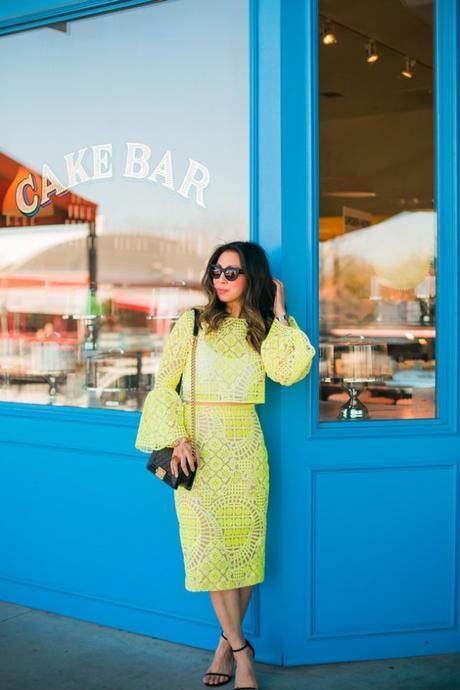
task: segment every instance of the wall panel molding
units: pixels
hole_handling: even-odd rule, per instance
[[[305,621],[304,633],[306,640],[415,633],[456,629],[457,544],[458,462],[434,462],[423,464],[410,464],[369,467],[353,467],[312,469],[308,503],[311,508],[306,529],[311,535],[309,547],[305,549],[305,560],[311,564],[309,571],[310,614]],[[348,630],[341,624],[345,619],[350,624]],[[329,508],[334,505],[334,519]],[[426,607],[419,605],[426,600]],[[432,553],[438,547],[440,553]]]
[[[213,628],[220,629],[216,619],[211,620],[200,616],[192,615],[188,613],[182,615],[177,611],[170,609],[165,609],[158,607],[151,607],[141,603],[137,603],[130,601],[112,598],[107,598],[102,596],[89,593],[51,585],[31,580],[11,577],[0,572],[0,581],[24,587],[30,590],[41,590],[44,592],[53,592],[62,595],[79,599],[82,603],[85,601],[93,601],[104,605],[140,611],[144,613],[176,620],[186,623],[192,623]],[[255,588],[254,596],[248,613],[253,613],[245,619],[244,630],[245,634],[255,635],[257,630],[257,626],[259,615],[259,596],[257,596],[257,588]],[[84,611],[84,605],[81,610]]]

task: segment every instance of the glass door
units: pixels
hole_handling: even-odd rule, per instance
[[[285,597],[284,658],[287,665],[323,663],[443,652],[458,648],[458,480],[458,199],[457,153],[458,3],[402,0],[305,1],[286,5],[282,14],[282,103],[284,255],[294,270],[285,272],[287,290],[321,354],[309,377],[283,393],[281,467]]]
[[[319,0],[319,137],[320,421],[343,421],[428,419],[436,417],[436,317],[437,216],[435,203],[434,60],[434,2],[402,2],[395,0],[337,3]]]

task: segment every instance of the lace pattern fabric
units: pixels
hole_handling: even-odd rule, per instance
[[[269,490],[269,470],[267,452],[258,416],[254,405],[210,406],[197,406],[196,425],[197,446],[203,459],[198,466],[192,490],[188,491],[180,486],[174,494],[185,573],[185,588],[190,591],[222,590],[256,584],[264,580],[265,562],[266,519]],[[191,424],[191,407],[185,405],[185,424],[189,431]]]
[[[185,569],[185,588],[191,591],[218,590],[255,584],[264,580],[266,521],[269,490],[269,469],[267,451],[255,404],[265,402],[265,376],[288,387],[308,375],[315,352],[307,336],[299,327],[294,317],[289,316],[289,327],[274,319],[258,354],[247,340],[247,324],[244,318],[227,318],[215,333],[205,327],[199,330],[196,354],[196,400],[202,402],[231,402],[250,403],[245,405],[196,405],[196,441],[201,457],[191,492],[180,486],[174,493]],[[154,388],[146,397],[135,443],[136,448],[147,452],[172,445],[177,438],[191,435],[191,406],[182,401],[191,399],[191,346],[193,330],[193,309],[188,309],[181,315],[171,330],[160,360]],[[181,395],[175,391],[183,371]]]
[[[265,403],[265,376],[285,386],[291,385],[303,379],[309,372],[316,351],[306,334],[299,327],[295,318],[290,316],[288,326],[274,320],[262,344],[260,353],[256,352],[247,340],[247,324],[244,318],[226,318],[217,332],[208,331],[204,328],[199,330],[196,355],[196,400],[200,402],[242,402],[260,404]],[[184,423],[183,400],[191,400],[191,341],[193,330],[193,308],[183,312],[173,327],[167,340],[160,360],[154,388],[146,397],[135,444],[136,448],[146,452],[164,447],[172,447],[174,440],[186,434]],[[183,371],[181,397],[175,390]]]

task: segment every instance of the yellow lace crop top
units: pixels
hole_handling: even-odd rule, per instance
[[[292,385],[302,379],[309,373],[313,358],[316,352],[307,335],[299,327],[294,317],[289,315],[289,327],[274,319],[258,354],[247,341],[247,322],[244,318],[227,317],[216,331],[209,331],[205,323],[198,331],[196,350],[196,401],[207,402],[250,402],[260,404],[265,402],[265,374],[274,381],[286,386]],[[143,408],[135,445],[139,450],[148,451],[172,446],[175,439],[187,435],[183,418],[183,401],[191,400],[191,345],[193,334],[194,309],[187,309],[176,321],[165,344],[159,363],[154,387],[146,397]],[[181,396],[175,391],[182,373]]]

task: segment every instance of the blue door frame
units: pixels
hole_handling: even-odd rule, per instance
[[[244,624],[245,633],[257,638],[258,660],[277,664],[292,665],[460,651],[459,611],[458,484],[458,295],[457,144],[458,8],[455,0],[436,3],[436,179],[439,240],[437,326],[437,389],[438,419],[366,423],[365,427],[318,421],[318,364],[306,380],[286,389],[267,381],[267,404],[259,409],[272,463],[266,581],[256,589]],[[1,403],[0,408],[0,500],[8,528],[1,532],[0,598],[149,635],[212,649],[219,634],[207,594],[185,592],[172,499],[154,482],[145,480],[145,458],[132,450],[139,414]],[[289,308],[317,345],[318,341],[318,146],[317,0],[253,0],[251,4],[251,237],[267,248],[275,273],[285,282]],[[144,4],[138,0],[67,2],[24,1],[19,15],[16,2],[2,3],[0,35],[102,12]],[[166,602],[155,580],[156,571],[168,579],[176,594]]]
[[[319,421],[317,365],[307,380],[282,393],[282,423],[283,467],[287,469],[282,480],[283,552],[284,637],[283,662],[288,665],[427,654],[460,650],[459,609],[459,575],[458,464],[459,460],[458,369],[459,324],[458,319],[458,110],[458,2],[436,2],[435,38],[436,92],[436,197],[438,217],[437,362],[437,420],[366,421],[366,425]],[[318,89],[318,9],[316,1],[290,0],[281,4],[281,41],[282,243],[284,278],[291,306],[318,344]],[[296,462],[295,475],[288,470]]]

